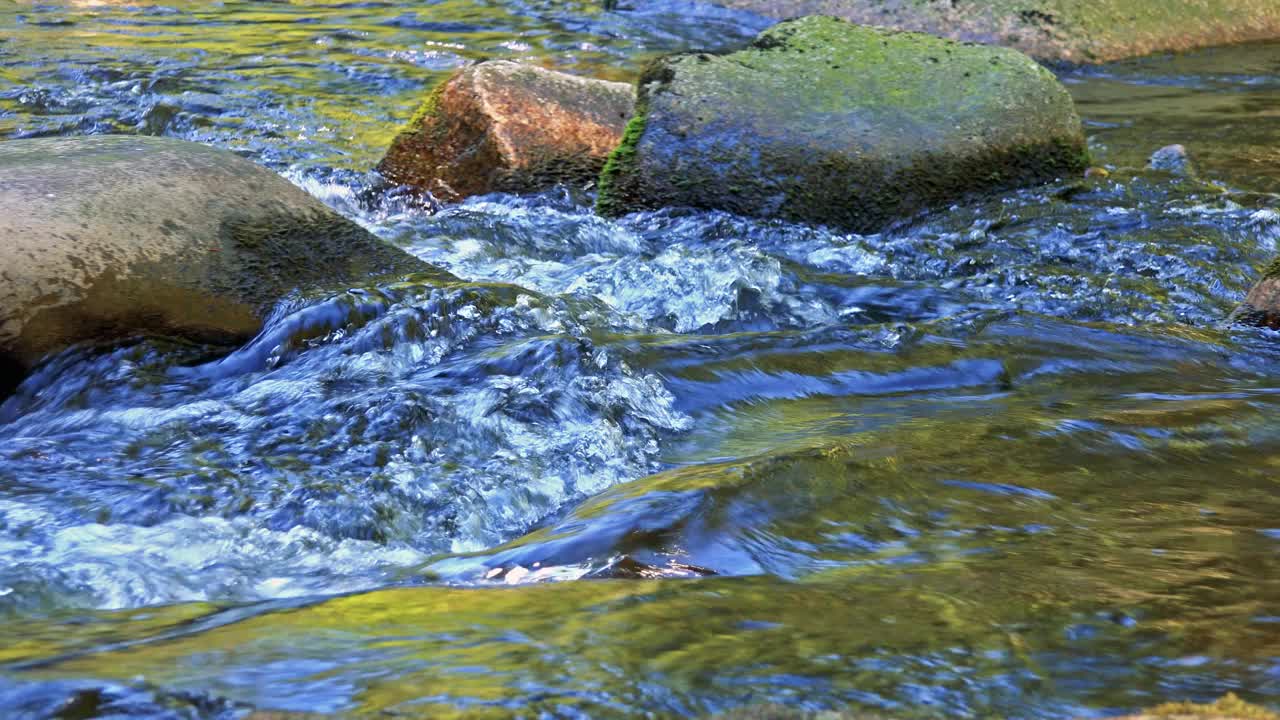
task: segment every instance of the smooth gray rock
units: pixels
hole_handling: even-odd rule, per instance
[[[273,172],[228,151],[174,139],[125,136],[103,136],[0,141],[0,375],[0,395],[6,394],[42,358],[77,343],[111,341],[138,335],[179,336],[204,341],[239,341],[256,334],[269,308],[290,290],[345,286],[373,275],[439,271],[377,238]]]

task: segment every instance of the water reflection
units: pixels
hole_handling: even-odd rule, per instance
[[[1273,482],[1278,352],[1273,333],[1218,327],[1280,238],[1269,118],[1278,99],[1274,46],[1253,46],[1066,72],[1108,176],[1076,179],[934,211],[871,237],[676,209],[604,221],[581,195],[487,196],[433,214],[369,192],[367,170],[428,85],[468,60],[501,55],[624,80],[657,51],[739,43],[765,21],[678,1],[605,10],[593,3],[444,1],[428,5],[347,2],[2,6],[0,17],[0,137],[138,131],[215,142],[265,162],[381,235],[463,279],[422,278],[283,303],[258,341],[214,361],[203,348],[157,343],[58,357],[0,409],[0,704],[37,717],[62,706],[141,717],[241,717],[249,707],[414,717],[699,715],[769,700],[812,710],[851,704],[900,717],[1077,717],[1235,690],[1264,701],[1276,695],[1277,512]],[[1202,173],[1188,179],[1142,169],[1152,149],[1182,142]]]

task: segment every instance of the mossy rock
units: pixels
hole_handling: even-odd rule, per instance
[[[858,23],[931,33],[949,38],[1012,47],[1041,60],[1077,63],[1096,63],[1166,51],[1175,51],[1280,37],[1280,4],[1272,0],[1035,0],[716,0],[719,4],[782,19],[821,14],[835,16]]]
[[[343,288],[371,276],[438,271],[362,229],[275,173],[229,151],[183,141],[156,137],[103,136],[0,141],[0,360],[0,398],[44,357],[78,343],[110,342],[137,335],[178,336],[202,341],[237,342],[257,333],[267,312],[282,296],[296,289]]]
[[[723,56],[695,53],[670,56],[651,63],[640,77],[637,112],[601,175],[598,209],[611,216],[639,209],[678,206],[728,210],[743,215],[819,223],[862,232],[879,230],[895,219],[976,193],[1033,184],[1083,171],[1088,161],[1082,129],[1069,94],[1051,73],[1026,56],[1012,50],[959,43],[927,35],[864,27],[827,17],[809,17],[780,24],[760,35],[749,49]]]

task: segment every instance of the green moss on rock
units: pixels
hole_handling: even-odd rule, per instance
[[[606,214],[670,205],[723,209],[747,215],[823,223],[868,232],[922,208],[952,201],[973,192],[1024,185],[1082,171],[1088,163],[1083,133],[1069,95],[1051,73],[1018,52],[957,43],[926,35],[860,27],[829,17],[812,17],[783,23],[762,34],[749,49],[724,56],[685,54],[666,57],[649,66],[640,80],[637,118],[602,176],[598,206]]]
[[[620,199],[619,179],[628,176],[634,167],[636,155],[636,146],[643,135],[646,123],[646,113],[638,109],[636,115],[629,121],[619,145],[608,157],[600,175],[597,205],[597,211],[604,215],[616,215],[624,210],[618,206]]]
[[[1046,61],[1101,62],[1165,51],[1173,51],[1280,37],[1280,4],[1270,0],[1199,0],[1179,3],[1169,0],[716,0],[720,4],[782,19],[813,15],[829,15],[864,24],[931,33],[953,39],[1008,46]]]
[[[446,84],[442,82],[436,85],[423,100],[405,126],[405,132],[416,132],[421,130],[429,119],[435,117],[440,112],[440,103]]]

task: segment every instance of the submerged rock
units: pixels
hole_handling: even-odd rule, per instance
[[[1149,169],[1183,175],[1193,174],[1190,158],[1185,147],[1179,144],[1175,144],[1160,148],[1151,155],[1148,162]]]
[[[493,191],[535,191],[561,183],[589,183],[595,180],[609,152],[616,146],[634,106],[634,91],[626,84],[579,77],[511,61],[489,61],[463,69],[435,89],[403,132],[396,138],[377,169],[391,181],[429,192],[434,198],[450,202]]]
[[[780,24],[760,35],[749,49],[728,55],[682,54],[659,59],[642,73],[636,114],[601,176],[598,207],[604,215],[672,205],[728,210],[743,215],[815,222],[858,231],[873,231],[920,208],[950,202],[973,192],[1021,186],[1081,172],[1088,164],[1083,132],[1069,94],[1053,75],[1020,52],[948,41],[927,35],[861,27],[830,17],[811,17]]]
[[[189,142],[153,137],[109,136],[0,141],[0,372],[2,397],[43,357],[79,342],[109,341],[141,334],[157,334],[211,341],[238,341],[256,333],[270,307],[290,290],[344,285],[371,275],[425,271],[430,266],[380,240],[271,171],[229,152]]]
[[[1082,63],[1097,63],[1165,51],[1182,51],[1196,48],[1280,37],[1280,4],[1272,0],[1199,0],[1195,2],[1152,0],[950,0],[715,0],[718,4],[781,19],[813,15],[831,15],[857,23],[924,32],[960,40],[1008,46],[1043,60]]]

